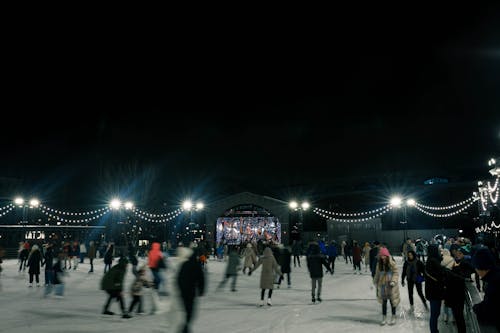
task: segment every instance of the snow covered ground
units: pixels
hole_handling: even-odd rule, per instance
[[[409,306],[407,289],[400,287],[401,303],[397,310],[398,321],[394,326],[380,326],[381,308],[375,297],[375,290],[371,289],[371,276],[368,272],[361,275],[354,275],[350,264],[337,259],[335,275],[325,275],[323,282],[322,303],[312,305],[310,293],[310,281],[304,258],[302,267],[292,268],[292,289],[286,289],[286,279],[280,289],[275,289],[272,298],[273,306],[258,307],[260,296],[259,284],[260,268],[252,276],[238,275],[237,292],[230,292],[230,280],[224,290],[216,293],[216,287],[222,278],[225,267],[225,262],[209,261],[206,274],[208,284],[206,295],[198,299],[197,311],[192,328],[192,332],[289,332],[293,333],[316,332],[428,332],[428,315],[415,291],[415,313],[408,313]],[[133,315],[132,319],[122,319],[119,315],[111,316],[100,315],[107,295],[98,287],[103,273],[102,259],[95,260],[95,274],[88,274],[89,266],[87,258],[85,263],[79,265],[76,271],[70,271],[66,279],[65,294],[63,299],[53,297],[43,298],[43,273],[40,277],[42,287],[28,288],[28,273],[18,274],[17,260],[6,260],[2,265],[4,269],[0,278],[1,283],[0,300],[0,332],[18,333],[31,332],[43,333],[66,332],[76,333],[81,332],[169,332],[167,317],[169,306],[169,296],[160,296],[160,312],[154,315]],[[131,297],[128,291],[133,279],[130,264],[126,280],[126,306],[130,305]],[[453,332],[451,325],[440,322],[440,332]],[[150,297],[145,295],[145,312],[150,310]],[[119,307],[115,301],[109,309],[119,314]],[[166,276],[171,280],[171,270]],[[397,258],[400,268],[401,259]]]

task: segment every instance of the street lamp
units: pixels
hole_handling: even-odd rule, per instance
[[[188,210],[190,211],[192,209],[193,205],[191,201],[189,200],[185,200],[182,205],[182,206],[184,210]]]
[[[130,210],[134,208],[134,204],[130,201],[126,201],[128,202],[125,202],[124,206],[126,210]]]
[[[40,203],[40,201],[36,199],[31,199],[29,203],[30,204],[30,208],[33,207],[38,207]]]
[[[407,234],[408,225],[407,214],[407,207],[413,207],[417,204],[416,203],[415,199],[411,198],[408,198],[405,203],[407,204],[403,205],[403,200],[401,197],[397,196],[393,196],[390,200],[390,205],[394,208],[401,208],[402,205],[403,207],[403,212],[404,216],[403,221],[400,221],[400,224],[404,224],[405,228],[403,230],[403,234],[404,240],[405,242],[408,235]]]
[[[298,203],[296,201],[292,201],[289,203],[289,207],[292,209],[296,210],[298,207]]]
[[[17,197],[14,199],[14,203],[19,206],[22,206],[24,203],[24,199],[21,197]]]
[[[112,201],[111,199],[110,205],[109,203],[110,208],[114,210],[118,210],[121,206],[121,201],[118,199],[113,199]]]

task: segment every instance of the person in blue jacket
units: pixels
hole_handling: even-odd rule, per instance
[[[334,274],[335,262],[337,255],[337,248],[336,243],[333,239],[328,246],[327,249],[328,262],[328,266],[332,275]]]

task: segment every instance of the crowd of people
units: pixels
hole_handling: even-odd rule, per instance
[[[322,302],[322,290],[324,274],[334,275],[337,258],[352,266],[353,274],[371,274],[375,295],[381,306],[381,325],[394,325],[397,319],[396,312],[400,302],[399,285],[408,289],[410,311],[414,311],[414,289],[425,308],[429,313],[429,327],[431,332],[438,332],[438,318],[442,311],[445,322],[454,323],[459,332],[467,332],[464,315],[465,293],[465,283],[474,281],[478,289],[484,293],[484,300],[473,307],[479,321],[500,327],[497,311],[500,307],[500,259],[496,248],[472,243],[465,238],[449,239],[441,242],[431,241],[419,250],[416,242],[408,238],[401,247],[402,267],[398,264],[386,244],[377,242],[341,241],[339,247],[335,241],[326,242],[320,239],[309,242],[305,248],[299,240],[287,247],[270,241],[262,243],[251,242],[235,246],[228,246],[224,244],[211,248],[205,243],[195,244],[186,247],[178,244],[174,286],[169,296],[178,302],[172,302],[171,312],[181,314],[178,323],[178,331],[187,332],[192,319],[196,297],[205,294],[205,273],[211,252],[215,260],[226,262],[226,268],[216,291],[220,293],[231,279],[230,292],[237,292],[237,276],[241,272],[250,276],[260,269],[260,300],[258,306],[272,306],[273,289],[279,289],[286,276],[287,288],[292,286],[292,267],[301,267],[301,257],[305,256],[305,261],[311,282],[310,293],[312,303]],[[167,253],[160,243],[153,242],[146,253],[147,263],[139,267],[138,250],[130,243],[126,251],[117,252],[113,243],[109,243],[99,256],[104,261],[104,273],[100,287],[108,294],[102,311],[102,315],[115,315],[110,309],[113,300],[119,304],[122,318],[130,318],[133,311],[140,314],[145,312],[142,298],[145,288],[150,288],[152,300],[150,314],[155,313],[161,286],[165,284],[163,270],[167,269]],[[20,275],[28,269],[29,287],[40,286],[41,267],[45,267],[45,297],[54,290],[57,297],[64,296],[64,278],[69,270],[74,270],[88,257],[90,261],[89,275],[94,272],[93,262],[99,252],[99,245],[94,242],[83,244],[76,241],[57,244],[47,243],[42,245],[25,242],[20,244],[18,256]],[[124,296],[124,278],[131,263],[134,280],[130,287],[131,299],[127,308]]]

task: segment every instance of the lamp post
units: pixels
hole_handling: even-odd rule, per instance
[[[183,210],[189,212],[188,222],[187,225],[183,231],[185,234],[184,240],[190,242],[195,239],[194,238],[194,231],[191,227],[196,226],[196,228],[199,228],[199,224],[194,225],[196,224],[193,222],[193,212],[200,211],[204,209],[204,205],[202,202],[198,202],[195,204],[190,200],[185,200],[182,205]]]
[[[309,202],[305,201],[303,201],[300,205],[297,201],[293,200],[289,202],[289,208],[293,211],[297,211],[299,219],[298,223],[296,223],[298,235],[299,240],[301,238],[301,234],[303,231],[303,215],[304,211],[307,211],[310,207],[310,206]]]

